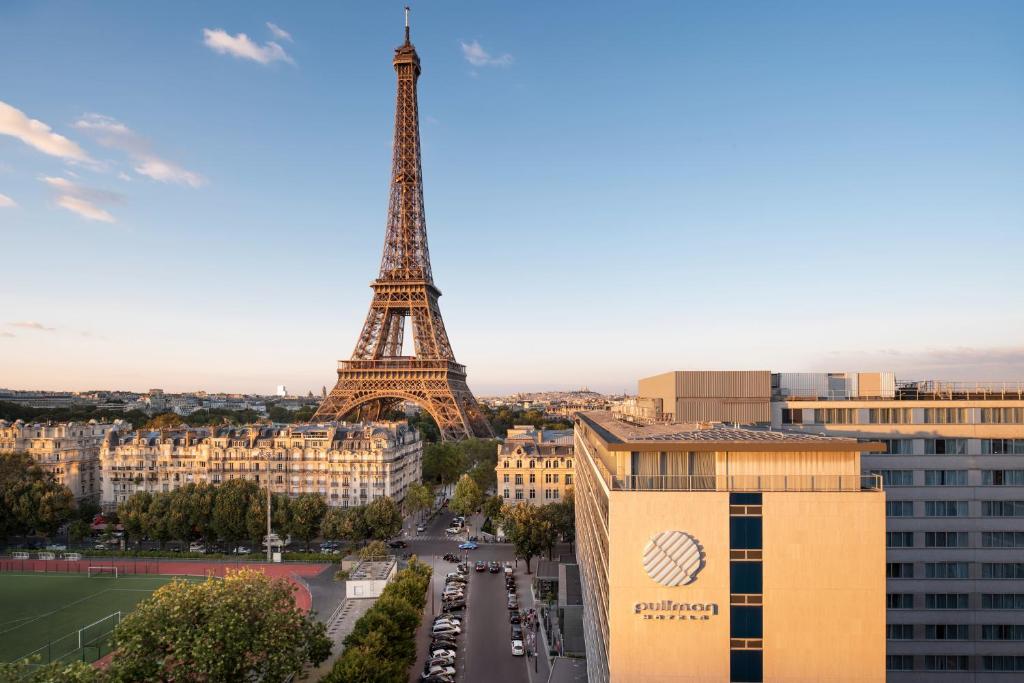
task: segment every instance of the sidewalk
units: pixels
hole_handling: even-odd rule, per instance
[[[547,654],[549,649],[544,637],[544,630],[539,621],[539,608],[533,592],[533,575],[522,572],[519,576],[529,581],[529,589],[520,593],[524,599],[521,606],[524,610],[532,608],[537,611],[536,619],[527,630],[525,634],[528,639],[533,635],[533,645],[530,649],[533,655],[528,659],[527,666],[530,683],[546,683],[550,675],[550,662]]]
[[[364,598],[362,599],[344,599],[331,616],[326,620],[327,634],[332,641],[332,655],[324,662],[317,667],[306,670],[299,679],[305,681],[319,681],[331,671],[335,662],[341,655],[343,651],[342,641],[353,629],[355,624],[372,606],[376,602],[376,598]]]

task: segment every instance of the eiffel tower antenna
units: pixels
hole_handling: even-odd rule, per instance
[[[442,294],[433,281],[429,255],[424,208],[418,115],[417,82],[421,73],[420,60],[409,37],[409,8],[405,7],[405,42],[395,50],[393,62],[397,77],[397,89],[392,169],[385,239],[378,278],[371,284],[374,294],[365,323],[350,360],[339,362],[337,384],[318,409],[312,420],[379,419],[403,401],[415,402],[435,419],[443,440],[493,436],[491,428],[466,382],[466,368],[455,360],[437,301]],[[412,321],[413,355],[403,355],[406,321]]]

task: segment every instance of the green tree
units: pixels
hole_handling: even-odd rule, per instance
[[[224,682],[250,680],[279,682],[300,674],[306,663],[317,665],[329,656],[331,645],[324,626],[295,606],[293,586],[283,579],[272,579],[257,571],[243,570],[228,574],[223,580],[210,579],[200,584],[177,580],[157,590],[124,619],[115,633],[116,656],[108,669],[113,679],[121,681],[197,681]]]
[[[448,508],[460,515],[470,515],[482,504],[483,496],[475,481],[467,474],[463,474],[456,486]]]
[[[291,503],[291,532],[296,536],[304,540],[306,549],[308,552],[310,541],[319,535],[321,522],[327,510],[327,505],[320,495],[313,493],[304,493]]]
[[[220,486],[214,499],[211,521],[212,530],[232,547],[238,540],[246,537],[248,532],[247,521],[249,507],[257,488],[254,482],[240,479],[226,481]]]
[[[150,539],[159,541],[161,549],[167,542],[173,538],[170,522],[170,516],[172,504],[172,493],[158,493],[153,495],[152,501],[143,517],[143,526],[144,532]]]
[[[0,539],[5,539],[10,535],[20,535],[32,533],[51,535],[74,515],[74,496],[68,488],[56,482],[52,474],[44,470],[27,454],[18,453],[0,455]]]
[[[118,505],[118,514],[128,540],[137,544],[146,534],[146,517],[153,500],[153,495],[145,491],[141,491],[132,494]]]
[[[504,502],[501,496],[496,495],[488,497],[483,503],[482,506],[484,516],[490,519],[495,523],[500,523],[501,513]]]
[[[434,500],[434,496],[429,486],[421,483],[414,483],[408,487],[403,501],[403,505],[407,513],[411,515],[415,515],[419,514],[422,520],[422,513],[430,508]]]
[[[91,528],[89,523],[80,519],[76,519],[69,524],[68,531],[68,535],[71,540],[79,543],[90,536],[91,532]]]
[[[32,659],[8,663],[0,663],[0,681],[26,683],[105,683],[111,680],[105,672],[81,661],[72,663],[56,662],[48,664],[41,664],[37,655]]]
[[[525,560],[527,567],[527,574],[531,573],[530,561],[548,548],[553,542],[554,533],[550,521],[546,519],[538,507],[525,503],[519,503],[513,506],[507,505],[503,507],[502,513],[503,525],[506,537],[512,542],[516,556]]]
[[[365,634],[358,643],[347,646],[329,674],[321,680],[326,683],[403,683],[408,680],[408,663],[387,658],[386,651],[388,647],[387,637],[382,633],[373,631]]]
[[[465,459],[457,445],[449,442],[430,444],[425,447],[422,463],[423,482],[440,484],[443,488],[456,481],[465,468]]]
[[[383,496],[375,499],[366,506],[365,513],[365,519],[369,532],[370,537],[383,540],[393,537],[401,530],[403,522],[401,514],[397,504],[389,497]]]
[[[174,428],[179,427],[185,424],[185,420],[179,415],[173,412],[165,412],[155,416],[144,425],[143,429],[152,430],[158,430],[168,428]]]
[[[364,541],[370,534],[365,518],[365,505],[348,508],[330,508],[325,516],[322,526],[322,533],[325,538],[336,540],[344,540],[354,543]]]
[[[377,540],[373,540],[361,549],[358,554],[359,558],[363,560],[380,560],[386,558],[389,554],[389,548],[383,541]]]
[[[262,489],[257,491],[250,503],[247,515],[247,528],[249,537],[257,547],[261,544],[266,533],[266,491]],[[274,494],[271,501],[271,513],[272,529],[280,536],[291,533],[292,525],[291,517],[292,501],[288,496],[281,494]]]

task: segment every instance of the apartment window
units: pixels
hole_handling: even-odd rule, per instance
[[[910,424],[912,421],[912,413],[911,409],[903,408],[874,408],[869,410],[869,422],[872,424]]]
[[[815,423],[822,424],[857,424],[857,409],[841,408],[827,408],[823,409],[814,409]]]
[[[516,463],[516,468],[518,469],[522,468],[522,460],[517,460]]]
[[[1024,640],[1024,625],[1020,624],[999,624],[995,625],[989,624],[983,624],[981,628],[981,636],[982,640],[1004,640],[1015,641]]]
[[[967,532],[925,532],[925,547],[937,547],[944,548],[967,547],[968,543],[968,536]]]
[[[802,424],[803,420],[803,409],[790,409],[786,408],[782,410],[782,424]]]
[[[936,455],[962,455],[966,454],[966,439],[925,439],[925,454]]]
[[[555,488],[552,492],[552,498],[555,499],[559,499],[560,497],[560,490]]]
[[[982,532],[982,547],[989,548],[1019,548],[1024,547],[1024,532],[998,531],[992,532]]]
[[[966,517],[968,514],[968,501],[925,501],[925,516],[930,517]]]
[[[1024,439],[983,439],[981,442],[981,454],[994,455],[1024,454]]]
[[[964,579],[969,578],[969,564],[966,562],[929,562],[925,564],[925,578],[934,579]]]
[[[981,574],[983,579],[1024,579],[1024,563],[1003,562],[1001,563],[982,563],[982,569]]]
[[[925,609],[950,610],[968,609],[968,594],[964,593],[925,593]]]
[[[887,609],[913,609],[913,594],[909,593],[887,593],[886,598],[886,605]]]
[[[888,640],[909,640],[913,639],[913,625],[909,624],[886,624],[886,636]]]
[[[1005,501],[987,500],[982,502],[982,516],[991,517],[1020,517],[1024,516],[1024,501],[1015,501],[1007,500]]]
[[[510,461],[508,460],[504,460],[504,462],[503,467],[507,469],[510,465]]]
[[[968,625],[964,624],[946,625],[948,624],[928,624],[925,628],[925,640],[968,640]]]
[[[1024,672],[1024,656],[1016,655],[987,655],[982,658],[982,667],[984,671],[1001,672]]]
[[[523,483],[523,475],[521,474],[516,474],[515,477],[515,484],[518,485],[522,485]]]
[[[566,475],[565,473],[565,484],[568,485],[572,485],[573,481],[573,476],[571,473],[567,473]]]
[[[910,455],[913,451],[912,446],[914,442],[910,439],[876,439],[885,445],[886,449],[883,454],[894,455]]]
[[[1024,594],[1018,593],[982,593],[982,609],[1005,610],[1024,610]]]
[[[510,475],[507,473],[506,472],[503,476],[503,483],[509,483],[510,481]]]
[[[554,483],[559,483],[560,474],[556,473],[552,475],[553,484]]]
[[[986,470],[982,471],[982,485],[991,485],[995,486],[1008,485],[1017,486],[1024,485],[1024,469],[1016,469],[1012,470]]]
[[[536,460],[531,458],[529,462],[529,468],[534,469],[536,468]]]
[[[566,460],[566,468],[572,468],[572,460],[570,459],[568,460]]]
[[[515,499],[518,500],[522,500],[523,498],[523,491],[521,490],[516,490],[515,495]]]
[[[913,516],[913,501],[886,501],[886,517],[909,517]]]
[[[884,488],[903,486],[913,486],[913,470],[872,470],[871,473],[882,476],[882,480]]]
[[[888,548],[894,548],[913,547],[913,532],[886,532],[886,543]]]
[[[913,563],[905,562],[891,562],[886,564],[886,577],[895,579],[898,578],[913,578],[914,574],[914,567]]]
[[[536,494],[535,489],[530,488],[529,493],[529,497],[530,499],[534,499],[536,498]]]
[[[969,657],[964,655],[926,655],[924,659],[925,661],[925,670],[932,671],[965,671],[969,670]]]
[[[510,491],[507,487],[503,491],[503,495],[502,497],[506,500],[510,498]]]
[[[967,417],[967,410],[963,408],[925,408],[923,411],[923,422],[926,424],[964,424],[968,422]]]
[[[889,671],[913,671],[913,655],[886,655],[886,669]]]
[[[965,486],[967,483],[967,470],[925,470],[925,486]]]
[[[1019,424],[1024,423],[1024,408],[980,408],[980,419],[982,424]]]
[[[531,483],[531,484],[536,482],[536,477],[535,473],[530,473],[529,476],[529,483]]]

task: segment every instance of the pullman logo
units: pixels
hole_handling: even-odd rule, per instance
[[[650,577],[659,584],[669,587],[692,584],[705,565],[705,555],[702,547],[694,537],[682,531],[664,531],[651,538],[643,551],[643,566]]]

